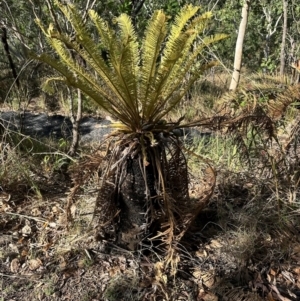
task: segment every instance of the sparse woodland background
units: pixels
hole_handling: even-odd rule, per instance
[[[133,220],[110,202],[112,186],[118,176],[129,188],[130,184],[124,176],[130,168],[124,162],[125,155],[133,150],[143,152],[144,146],[134,149],[130,136],[124,131],[110,156],[109,151],[115,138],[99,146],[99,139],[90,144],[81,143],[78,128],[83,117],[109,118],[106,112],[94,103],[81,91],[57,81],[47,86],[47,79],[58,77],[58,73],[48,65],[35,58],[42,53],[48,53],[58,59],[35,20],[39,19],[42,24],[51,24],[76,41],[76,36],[70,23],[53,0],[9,0],[0,2],[0,112],[14,111],[22,117],[28,111],[37,114],[62,115],[71,119],[73,135],[59,139],[30,137],[19,131],[10,130],[0,115],[0,300],[67,300],[175,300],[219,301],[240,300],[296,301],[300,299],[300,169],[299,133],[300,129],[299,103],[300,99],[300,6],[297,0],[223,0],[205,1],[155,0],[59,1],[62,5],[75,4],[85,24],[97,38],[96,30],[87,22],[89,9],[93,9],[115,29],[114,18],[123,13],[130,15],[140,43],[148,21],[154,10],[163,9],[171,22],[186,4],[201,5],[201,13],[212,11],[213,15],[204,33],[206,37],[226,33],[227,38],[212,44],[199,54],[199,63],[217,61],[204,71],[182,100],[166,117],[163,122],[149,125],[158,128],[173,125],[179,132],[179,138],[164,132],[171,141],[163,162],[168,181],[174,181],[174,195],[166,189],[165,197],[176,195],[176,187],[186,183],[186,190],[170,201],[174,228],[169,227],[170,219],[164,219],[165,208],[159,206],[153,229],[160,235],[152,244],[119,225],[121,219],[130,225]],[[243,42],[237,48],[237,37],[241,34],[242,14],[247,6],[248,14]],[[127,248],[118,243],[118,227],[128,235],[127,240],[135,247]],[[148,174],[139,171],[141,179],[136,195],[143,196]],[[142,153],[139,161],[132,161],[132,170],[143,170],[139,165],[149,154]],[[154,145],[160,137],[147,133],[144,140]],[[81,56],[75,54],[72,59],[81,67],[87,66]],[[104,47],[99,54],[104,61],[108,61],[109,54]],[[98,213],[97,234],[90,230]],[[182,120],[193,128],[180,129]],[[160,181],[153,189],[165,190]],[[120,164],[121,168],[110,173],[111,167]],[[142,218],[138,221],[140,227],[146,226]],[[191,72],[186,75],[184,83],[189,81]],[[142,211],[140,204],[133,210]],[[197,40],[191,48],[197,49]],[[178,170],[184,175],[178,179]],[[240,56],[241,66],[236,62]],[[185,200],[187,194],[191,203]]]
[[[55,6],[49,1],[42,2],[38,1],[1,1],[1,34],[2,38],[1,57],[1,97],[3,102],[9,90],[13,79],[12,64],[14,65],[15,73],[18,77],[17,82],[30,82],[32,86],[27,87],[27,93],[29,98],[39,94],[38,82],[45,74],[45,67],[31,61],[28,57],[28,50],[33,49],[37,52],[47,49],[48,46],[34,20],[37,16],[46,23],[52,22],[51,14],[55,13]],[[93,8],[102,16],[109,20],[121,13],[127,13],[134,17],[136,29],[141,33],[145,27],[146,21],[155,9],[164,9],[170,16],[174,16],[179,9],[186,3],[193,3],[202,7],[203,11],[213,10],[215,18],[208,34],[223,33],[229,34],[229,38],[221,44],[214,46],[213,50],[215,55],[219,58],[226,68],[232,68],[236,40],[241,17],[243,1],[172,1],[164,1],[164,5],[157,1],[105,1],[97,2],[89,1],[85,3],[74,1],[83,11],[93,4]],[[283,31],[283,1],[278,1],[250,1],[250,11],[243,50],[243,67],[252,72],[263,72],[271,75],[280,71],[280,55]],[[288,1],[287,12],[287,28],[285,52],[285,70],[287,74],[291,72],[290,64],[299,57],[299,5],[294,1]],[[5,45],[7,41],[11,58],[10,63]]]

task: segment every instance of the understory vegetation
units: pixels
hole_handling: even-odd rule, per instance
[[[247,148],[244,153],[234,137],[223,131],[207,132],[196,137],[186,135],[182,137],[184,150],[187,155],[189,178],[189,192],[192,201],[201,195],[205,182],[204,170],[206,161],[211,162],[217,175],[216,186],[208,204],[198,215],[189,231],[177,247],[177,272],[173,275],[160,264],[165,249],[158,245],[142,245],[138,251],[127,251],[110,242],[94,240],[95,232],[91,226],[100,183],[99,171],[95,170],[77,193],[76,201],[71,206],[72,223],[68,222],[65,209],[72,185],[72,167],[77,165],[68,159],[66,142],[51,140],[39,141],[4,128],[1,140],[1,277],[2,295],[5,300],[8,296],[29,294],[33,300],[53,300],[66,292],[74,294],[74,300],[107,300],[160,300],[222,300],[237,300],[246,296],[251,300],[264,300],[263,296],[272,295],[274,300],[279,300],[277,289],[285,296],[290,291],[290,300],[297,300],[299,291],[298,265],[300,254],[298,237],[299,229],[299,148],[297,134],[299,126],[298,109],[291,105],[284,115],[273,123],[277,136],[273,140],[265,142],[265,137],[251,133],[243,137]],[[196,89],[206,86],[212,87],[217,84],[216,90],[211,88],[199,95],[193,95],[186,103],[191,120],[199,116],[199,112],[214,114],[223,103],[222,98],[230,99],[225,88],[226,77],[222,74],[215,83],[209,75],[196,85]],[[81,145],[79,151],[81,157],[91,164],[95,164],[92,159],[95,153],[104,154],[106,150],[94,143],[90,145]],[[253,99],[258,92],[254,90],[247,91],[242,82],[240,100]],[[88,291],[72,284],[78,277],[82,277],[82,286],[91,285]],[[70,279],[64,290],[60,288],[60,281],[57,275]],[[268,98],[268,93],[259,87],[259,94]],[[33,281],[38,282],[41,290],[29,285]],[[31,278],[34,274],[44,275],[36,281]],[[246,79],[255,85],[255,79],[264,80],[260,77]],[[22,292],[16,289],[25,285],[29,288]],[[86,278],[77,274],[85,270]],[[13,275],[18,277],[12,282],[8,281]],[[209,98],[210,104],[201,107]],[[25,275],[33,275],[25,280]],[[274,88],[279,84],[275,80]]]
[[[75,6],[48,1],[48,9],[58,8],[58,18],[35,20],[51,47],[40,53],[30,52],[30,63],[40,69],[36,85],[42,88],[29,97],[30,84],[14,81],[1,102],[0,123],[0,300],[101,300],[106,301],[129,300],[195,300],[199,301],[254,300],[300,300],[300,205],[299,198],[300,168],[299,113],[300,85],[292,81],[288,73],[285,77],[244,68],[237,91],[228,91],[231,74],[215,56],[213,50],[226,40],[227,35],[218,33],[206,36],[212,15],[190,4],[176,11],[176,17],[171,19],[160,10],[153,14],[147,25],[139,25],[146,30],[142,39],[138,37],[134,15],[122,14],[110,24],[93,10],[80,15]],[[60,132],[40,136],[39,131],[44,125],[31,123],[26,118],[28,110],[37,115],[64,116]],[[98,128],[109,126],[112,130],[88,140],[81,139],[75,144],[74,137],[83,118],[97,118],[97,123],[80,132],[81,138]],[[26,127],[37,127],[36,135],[26,135]],[[2,114],[13,112],[19,117],[9,119]]]

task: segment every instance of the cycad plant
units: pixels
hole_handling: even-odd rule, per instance
[[[203,193],[197,202],[189,200],[187,164],[182,145],[176,134],[176,129],[192,126],[184,123],[184,117],[171,122],[166,120],[166,115],[174,108],[178,106],[189,89],[205,70],[215,65],[214,61],[209,62],[205,61],[203,54],[209,45],[225,38],[225,35],[203,36],[212,14],[208,12],[199,15],[199,7],[191,5],[184,6],[170,25],[164,11],[156,10],[149,21],[142,40],[138,38],[130,19],[125,13],[113,20],[113,25],[109,26],[94,10],[89,11],[90,23],[84,24],[80,14],[73,5],[63,5],[56,3],[74,29],[75,34],[71,37],[63,33],[52,24],[46,29],[38,19],[37,22],[60,59],[44,53],[36,58],[50,65],[62,75],[53,79],[63,81],[69,86],[79,88],[100,107],[111,115],[117,121],[111,125],[116,129],[108,139],[109,145],[108,152],[102,156],[98,154],[93,158],[81,163],[79,169],[91,171],[100,165],[102,182],[94,215],[98,216],[99,234],[115,239],[119,244],[130,249],[135,249],[146,237],[164,242],[170,258],[172,251],[187,229],[193,219],[209,198],[212,192],[215,179],[213,171],[210,167],[206,169],[206,185],[201,188]],[[77,64],[72,58],[74,52],[85,61],[85,66]],[[90,24],[94,25],[93,33],[89,30]],[[107,55],[105,59],[101,55],[104,51]],[[52,79],[48,79],[46,84],[51,84]]]

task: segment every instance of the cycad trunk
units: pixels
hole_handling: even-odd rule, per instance
[[[150,244],[149,238],[156,236],[159,232],[167,231],[165,236],[175,237],[179,232],[183,225],[182,221],[185,214],[189,209],[187,203],[189,199],[188,190],[188,177],[187,164],[184,156],[178,144],[164,145],[163,143],[155,146],[146,146],[144,150],[147,158],[148,164],[144,164],[145,157],[140,149],[138,153],[132,151],[128,152],[126,148],[118,152],[119,155],[110,162],[110,166],[116,167],[115,172],[105,178],[98,196],[95,213],[97,216],[98,233],[100,237],[107,239],[126,249],[135,250],[142,244]]]
[[[124,178],[123,183],[120,183],[120,190],[118,194],[118,204],[121,211],[119,216],[120,218],[119,234],[117,239],[119,244],[131,250],[137,249],[138,244],[142,241],[144,236],[148,235],[150,221],[149,220],[150,207],[152,206],[152,202],[151,198],[155,198],[155,193],[154,189],[155,181],[153,171],[151,166],[147,166],[145,169],[145,173],[143,176],[141,158],[128,158],[126,164],[127,165],[125,178]]]
[[[149,233],[151,231],[150,226],[154,218],[154,208],[158,193],[155,189],[156,176],[155,175],[155,168],[153,164],[149,164],[148,166],[144,166],[141,152],[134,155],[131,152],[124,156],[127,152],[126,148],[121,150],[116,157],[112,159],[111,157],[107,158],[109,169],[114,169],[107,174],[104,172],[102,185],[100,189],[96,203],[95,214],[95,226],[97,226],[97,236],[113,242],[122,247],[131,250],[136,250],[138,246]],[[157,151],[159,154],[159,147]]]

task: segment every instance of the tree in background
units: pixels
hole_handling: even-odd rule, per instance
[[[230,87],[229,89],[235,91],[238,85],[240,79],[240,75],[242,63],[243,45],[248,20],[248,16],[250,7],[250,0],[245,0],[244,3],[242,10],[242,17],[239,29],[236,45],[234,64],[234,69],[231,82]]]
[[[281,3],[269,3],[269,1],[260,1],[260,9],[263,15],[262,20],[262,25],[257,28],[263,42],[263,54],[261,63],[262,71],[265,73],[272,73],[276,69],[276,65],[278,65],[274,63],[274,55],[276,60],[278,60],[278,56],[279,52],[275,53],[275,56],[271,51],[272,44],[274,50],[274,43],[279,43],[279,40],[272,37],[276,35],[276,33],[278,38],[279,38],[279,34],[278,28],[281,23],[282,17],[282,7]]]
[[[282,1],[283,5],[283,23],[282,36],[282,40],[280,56],[280,76],[282,77],[284,76],[285,62],[285,49],[287,33],[287,13],[288,1],[286,0],[284,0]]]
[[[52,18],[49,9],[49,4],[53,7],[53,11],[64,24],[63,17],[53,4],[53,0],[43,1],[32,0],[28,1],[23,0],[18,1],[6,0],[0,2],[1,17],[1,26],[6,28],[10,53],[20,82],[21,92],[15,92],[23,94],[22,101],[40,95],[39,81],[51,72],[46,65],[30,61],[27,52],[29,48],[34,49],[38,52],[49,48],[40,30],[34,24],[35,15],[45,22],[50,22]],[[268,73],[274,73],[280,64],[280,57],[282,41],[282,32],[278,28],[282,23],[283,18],[278,22],[277,30],[268,38],[268,47],[266,48],[266,38],[268,34],[267,26],[271,25],[271,32],[274,31],[276,22],[283,11],[282,0],[266,1],[252,0],[251,5],[251,13],[248,20],[247,33],[244,42],[244,57],[243,66],[250,71],[255,72],[264,70]],[[157,9],[164,9],[171,18],[186,3],[200,4],[198,0],[168,0],[163,2],[156,0],[119,0],[87,1],[71,0],[78,6],[80,13],[84,13],[87,3],[92,4],[96,12],[106,20],[110,20],[122,13],[135,14],[135,28],[138,35],[142,33],[152,12]],[[234,60],[234,52],[231,50],[235,47],[240,20],[240,13],[242,6],[241,1],[232,0],[212,1],[201,1],[201,11],[215,10],[214,21],[208,29],[207,34],[227,33],[230,37],[221,44],[213,46],[213,50],[217,53],[223,64],[229,68]],[[286,38],[285,61],[285,66],[290,66],[292,62],[300,56],[300,26],[299,22],[300,8],[297,0],[292,0],[287,3],[287,27],[289,31]],[[1,68],[0,77],[0,100],[10,99],[10,95],[14,90],[14,79],[6,57],[4,48],[1,44],[0,51],[0,64]],[[264,9],[271,18],[271,22],[266,22]],[[266,62],[265,48],[269,56]],[[291,72],[290,67],[284,71]]]

